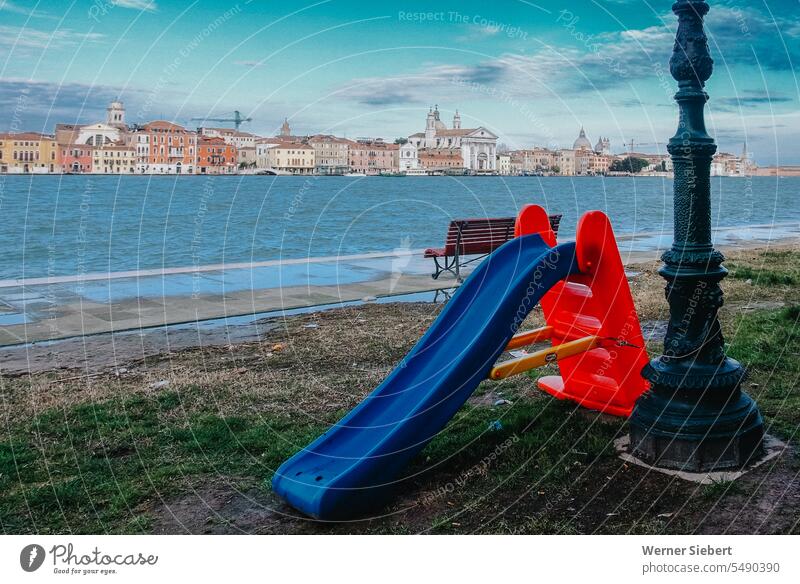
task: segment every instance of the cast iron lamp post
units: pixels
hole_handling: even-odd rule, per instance
[[[702,20],[710,8],[705,0],[677,0],[671,8],[678,18],[678,28],[670,64],[671,73],[680,87],[675,97],[680,111],[678,131],[668,144],[674,167],[674,240],[671,248],[661,256],[664,264],[658,273],[667,280],[666,291],[670,314],[663,355],[651,361],[641,373],[651,384],[651,389],[638,400],[630,419],[630,448],[635,455],[658,466],[699,472],[741,467],[762,452],[763,421],[753,400],[740,389],[746,371],[737,361],[726,357],[717,313],[723,302],[719,284],[728,272],[721,266],[724,256],[713,248],[711,236],[710,167],[716,145],[705,129],[704,109],[708,96],[703,89],[712,72],[713,61],[710,57]]]

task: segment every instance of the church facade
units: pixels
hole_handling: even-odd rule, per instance
[[[462,164],[464,169],[478,173],[493,173],[497,171],[496,150],[498,136],[484,127],[470,128],[462,128],[460,116],[457,110],[454,114],[452,128],[447,128],[446,124],[441,120],[438,106],[430,109],[427,115],[425,131],[413,134],[408,137],[408,143],[416,149],[418,153],[419,160],[435,160],[441,158],[440,153],[447,154],[448,161],[447,168],[452,168],[452,157],[454,151],[460,153]]]

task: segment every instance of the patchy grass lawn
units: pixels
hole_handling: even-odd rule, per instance
[[[534,374],[483,385],[407,470],[398,499],[377,518],[341,524],[324,524],[300,517],[271,493],[267,482],[278,465],[334,422],[381,381],[436,317],[439,307],[426,304],[390,304],[346,308],[288,318],[263,341],[222,348],[192,349],[130,364],[125,371],[86,377],[76,370],[1,379],[3,434],[0,438],[0,528],[6,533],[473,533],[783,533],[800,531],[800,462],[792,451],[734,482],[699,486],[626,464],[614,455],[613,440],[627,432],[625,422],[555,400],[535,390]],[[750,251],[732,255],[727,264],[732,276],[724,282],[727,303],[721,314],[730,354],[747,365],[751,373],[745,389],[757,399],[772,433],[794,446],[800,424],[800,341],[798,337],[800,253]],[[664,320],[667,311],[656,263],[639,266],[632,288],[643,321]],[[526,324],[540,324],[535,313]],[[501,398],[512,403],[495,405]]]

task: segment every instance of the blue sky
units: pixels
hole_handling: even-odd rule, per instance
[[[668,0],[525,1],[357,2],[346,0],[173,2],[166,0],[0,1],[0,127],[52,132],[55,122],[90,122],[102,119],[106,103],[114,97],[125,100],[130,123],[163,118],[194,126],[191,118],[222,114],[237,109],[255,120],[244,129],[272,135],[286,116],[297,133],[332,132],[350,137],[369,136],[397,137],[421,130],[428,107],[436,102],[448,124],[457,107],[466,126],[485,125],[510,147],[570,145],[582,124],[593,142],[608,135],[616,152],[632,139],[637,150],[660,150],[675,128],[674,84],[667,66],[676,24]],[[793,65],[800,62],[800,4],[794,0],[713,0],[707,22],[716,71],[707,88],[710,94],[708,126],[723,151],[739,151],[744,140],[759,163],[800,163],[799,88]]]

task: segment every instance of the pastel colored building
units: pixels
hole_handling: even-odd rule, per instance
[[[353,142],[349,146],[349,171],[355,173],[369,175],[375,175],[384,172],[396,172],[399,168],[399,146],[395,144],[388,144],[380,139],[365,139]]]
[[[136,151],[134,147],[121,143],[114,144],[106,144],[102,146],[93,148],[92,159],[92,173],[97,174],[134,174],[136,170],[137,160]]]
[[[430,109],[427,115],[425,131],[413,134],[407,140],[416,147],[420,153],[419,157],[421,164],[423,159],[422,150],[460,150],[461,166],[475,173],[494,173],[496,169],[496,146],[498,137],[486,128],[481,126],[474,128],[462,128],[460,114],[456,111],[453,118],[452,128],[447,128],[446,124],[440,119],[440,113],[437,106]],[[434,154],[433,157],[442,157]]]
[[[62,172],[76,174],[93,172],[92,166],[93,164],[93,151],[94,147],[86,144],[59,144],[60,155],[59,158]]]
[[[256,154],[256,168],[261,169],[271,169],[270,164],[270,158],[267,151],[285,141],[278,138],[262,138],[257,141],[255,146]]]
[[[511,159],[510,155],[506,153],[497,154],[497,170],[500,175],[506,176],[511,174]]]
[[[558,168],[558,174],[565,176],[574,176],[576,173],[577,164],[576,163],[576,150],[561,150],[557,152],[556,165]]]
[[[610,166],[614,159],[613,155],[609,155],[595,152],[590,155],[588,162],[588,174],[593,175],[605,175],[609,170]]]
[[[464,168],[464,161],[461,154],[461,149],[453,148],[428,148],[419,151],[418,155],[420,167],[430,171],[450,171],[459,170]]]
[[[59,152],[57,144],[53,136],[32,132],[24,132],[20,133],[0,133],[0,173],[22,174],[27,173],[36,174],[61,173],[61,166],[58,157]]]
[[[239,168],[254,168],[257,166],[256,159],[257,158],[255,145],[251,147],[245,147],[237,150],[237,164]]]
[[[407,142],[399,147],[399,156],[398,167],[399,171],[404,172],[411,170],[415,170],[419,168],[419,164],[417,148],[412,144]]]
[[[80,127],[74,140],[74,143],[81,144],[87,144],[93,146],[100,146],[117,143],[122,138],[122,132],[120,128],[101,123],[97,123]]]
[[[160,120],[148,123],[136,128],[129,140],[129,144],[135,148],[137,155],[137,172],[144,174],[195,174],[197,151],[197,134],[171,122]]]
[[[61,145],[66,145],[75,143],[82,127],[81,125],[71,124],[57,123],[55,127],[55,138],[57,143]]]
[[[347,172],[350,166],[348,155],[350,147],[354,143],[349,140],[330,135],[317,134],[308,138],[307,143],[314,149],[315,165],[316,174],[327,175],[343,174]]]
[[[310,145],[299,142],[281,142],[266,150],[266,167],[281,173],[298,174],[302,175],[307,174],[313,174],[315,169],[315,149]]]
[[[235,146],[239,150],[250,148],[255,148],[256,143],[259,139],[259,137],[251,133],[241,131],[229,128],[201,127],[197,129],[197,135],[209,137],[220,137],[228,144]]]
[[[214,137],[200,136],[198,139],[198,157],[197,166],[199,174],[232,174],[236,172],[237,164],[237,150],[235,146],[226,142],[222,137]]]

